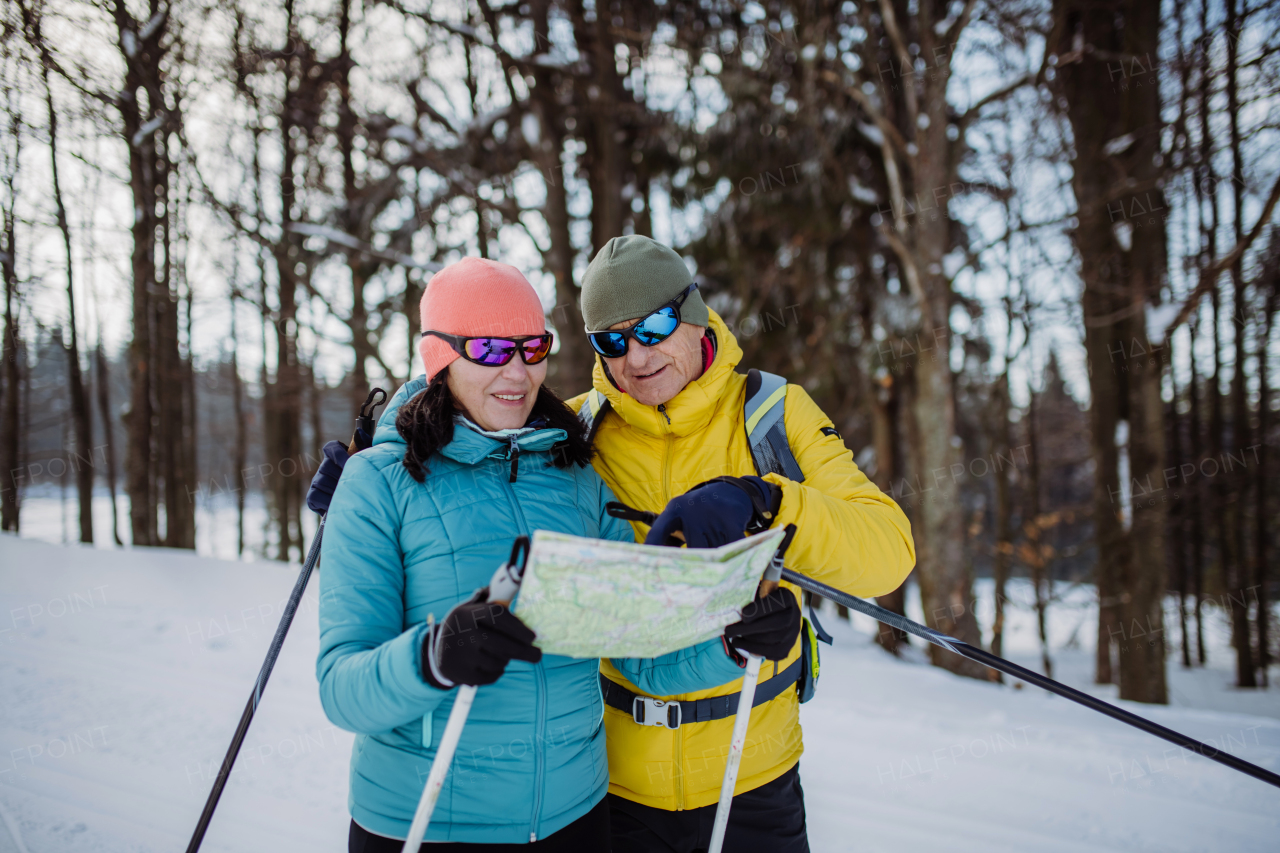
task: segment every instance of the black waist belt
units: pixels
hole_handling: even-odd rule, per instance
[[[661,700],[631,691],[600,674],[600,679],[604,702],[610,706],[630,714],[635,722],[642,725],[676,728],[683,724],[716,720],[734,716],[737,712],[741,693],[685,701]],[[754,696],[753,707],[771,701],[793,686],[800,677],[803,657],[797,659],[773,677],[759,683]]]

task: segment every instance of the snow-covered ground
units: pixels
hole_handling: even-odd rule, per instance
[[[271,562],[233,562],[160,549],[137,551],[81,548],[4,535],[0,537],[0,831],[0,852],[167,851],[184,848],[243,706],[298,569]],[[1039,690],[973,682],[927,666],[918,645],[897,661],[870,644],[870,623],[842,623],[827,610],[824,621],[838,643],[823,650],[823,672],[817,698],[802,709],[807,753],[801,764],[813,851],[1275,851],[1280,837],[1280,791]],[[204,845],[207,851],[344,851],[347,766],[351,736],[328,723],[318,703],[314,672],[317,637],[315,592],[308,591]],[[1130,706],[1137,712],[1273,770],[1280,770],[1280,689],[1246,694],[1231,689],[1224,626],[1213,612],[1209,668],[1188,673],[1170,665],[1172,707]],[[1051,623],[1056,676],[1111,697],[1115,689],[1089,686],[1092,632],[1091,589],[1070,590]],[[1040,661],[1028,610],[1013,608],[1005,651],[1019,662],[1037,669]],[[979,583],[979,618],[984,620],[991,589]]]

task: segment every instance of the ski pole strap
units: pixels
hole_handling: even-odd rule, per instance
[[[652,527],[659,514],[633,508],[618,501],[610,501],[605,504],[606,513],[612,517],[622,520],[639,522]]]
[[[717,720],[735,716],[738,709],[740,693],[736,692],[731,694],[694,700],[657,700],[647,695],[635,693],[600,674],[601,688],[605,704],[629,714],[637,724],[675,729],[688,724]],[[800,677],[802,670],[802,658],[798,658],[779,673],[758,686],[752,703],[754,708],[776,698],[793,686]]]
[[[352,440],[348,447],[348,452],[352,455],[371,446],[376,426],[374,416],[376,409],[386,402],[387,396],[385,390],[376,387],[371,390],[364,403],[359,409]]]

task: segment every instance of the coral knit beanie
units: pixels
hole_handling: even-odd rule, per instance
[[[420,303],[421,329],[461,336],[524,336],[545,334],[546,330],[542,304],[536,292],[522,273],[513,266],[485,259],[469,257],[443,268],[431,278]],[[428,381],[459,357],[446,340],[425,334],[421,339],[419,348]]]

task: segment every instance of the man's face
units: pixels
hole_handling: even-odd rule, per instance
[[[633,339],[629,340],[627,353],[623,357],[603,359],[619,388],[644,405],[655,406],[671,401],[688,383],[701,376],[703,359],[701,341],[706,331],[703,327],[682,322],[670,337],[653,347],[643,346]],[[642,317],[609,326],[610,331],[628,328]]]

